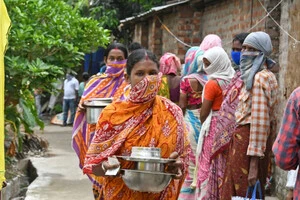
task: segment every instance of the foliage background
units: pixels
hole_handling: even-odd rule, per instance
[[[21,152],[24,134],[33,133],[33,127],[37,125],[43,128],[43,123],[37,115],[34,101],[33,90],[38,88],[44,91],[52,92],[52,83],[64,77],[64,73],[70,70],[75,70],[81,67],[84,54],[95,51],[100,46],[106,46],[110,40],[110,30],[102,28],[99,22],[89,17],[82,17],[78,8],[72,6],[61,0],[5,0],[5,1],[12,23],[8,39],[9,39],[8,47],[5,58],[5,120],[7,129],[13,129],[14,135],[12,145],[17,146]],[[11,132],[6,129],[6,133]]]
[[[160,5],[165,3],[165,1],[159,0],[130,0],[128,1],[122,0],[19,0],[5,0],[12,23],[12,25],[9,36],[9,44],[5,59],[5,112],[6,134],[13,132],[11,143],[8,155],[14,156],[13,147],[17,147],[17,151],[22,151],[23,140],[26,134],[33,133],[33,128],[37,125],[43,128],[45,124],[39,118],[36,111],[33,92],[36,89],[48,92],[53,92],[53,84],[59,79],[63,78],[65,73],[70,70],[77,71],[81,68],[84,54],[94,52],[101,46],[105,47],[112,39],[122,41],[124,37],[128,38],[128,35],[118,28],[119,20],[144,12],[154,6]]]

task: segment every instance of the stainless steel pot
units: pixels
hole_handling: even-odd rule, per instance
[[[132,147],[131,153],[131,157],[140,158],[155,158],[160,159],[161,157],[161,150],[160,148],[148,147]],[[135,169],[139,170],[148,171],[156,171],[163,172],[164,168],[164,164],[160,163],[150,162],[145,162],[139,161],[135,163]]]
[[[87,123],[92,124],[96,124],[101,113],[104,108],[111,103],[112,103],[112,98],[94,98],[88,100],[83,103],[83,106],[86,107],[86,115]]]
[[[131,157],[142,158],[161,158],[161,150],[160,148],[150,147],[140,147],[134,146],[136,147],[132,147],[131,153]]]

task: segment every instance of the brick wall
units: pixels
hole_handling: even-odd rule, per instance
[[[180,5],[174,8],[173,12],[160,16],[162,23],[166,25],[171,32],[176,35],[177,39],[175,38],[166,30],[161,26],[163,36],[162,43],[162,52],[170,52],[176,54],[180,58],[183,63],[184,59],[184,56],[189,47],[177,41],[178,39],[187,44],[193,46],[199,46],[201,41],[199,35],[200,37],[200,31],[201,13],[193,9],[188,3],[184,5]]]
[[[158,14],[163,23],[168,27],[170,31],[176,35],[183,42],[191,46],[198,46],[206,35],[211,33],[218,34],[222,39],[225,50],[229,53],[233,36],[238,33],[247,31],[265,16],[265,12],[258,1],[254,1],[244,0],[221,0],[217,3],[199,8],[196,7],[188,3],[176,6],[173,8],[173,12],[169,12],[165,14]],[[162,28],[160,23],[152,16],[147,19],[148,25],[148,47],[151,51],[155,47],[159,57],[163,53],[169,51],[176,53],[183,60],[185,54],[189,47],[184,45],[179,42],[165,30]],[[270,20],[267,18],[250,30],[255,31],[261,30],[277,35],[273,37],[271,34],[272,39],[278,37],[278,30],[272,28],[277,26],[273,23],[267,24]],[[265,0],[264,3],[267,8],[278,2],[278,0]],[[141,34],[135,31],[134,38],[135,41],[142,42]],[[274,45],[276,52],[278,53],[279,40],[277,40]],[[280,9],[277,15],[280,16]],[[139,32],[143,29],[136,27],[139,28]],[[159,51],[158,45],[161,46]]]
[[[254,1],[252,6],[252,1],[246,0],[231,0],[229,1],[221,1],[221,3],[215,4],[211,6],[205,7],[203,13],[203,17],[201,25],[203,30],[201,35],[202,39],[205,35],[212,33],[219,35],[222,39],[224,48],[228,52],[230,51],[232,39],[234,35],[242,32],[246,32],[262,18],[265,14],[264,10],[260,6],[258,1]],[[252,31],[263,30],[265,26],[263,22],[255,27]]]

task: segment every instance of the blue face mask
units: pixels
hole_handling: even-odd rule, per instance
[[[240,65],[240,61],[241,53],[240,51],[231,51],[231,55],[232,59],[236,65]]]

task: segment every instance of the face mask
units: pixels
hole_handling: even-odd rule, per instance
[[[66,77],[69,82],[72,78],[73,77],[69,74],[67,74]]]
[[[236,65],[240,65],[241,52],[239,51],[231,51],[231,55],[232,59]]]
[[[239,64],[241,72],[245,71],[251,68],[252,65],[255,58],[257,57],[258,53],[256,52],[251,52],[245,51],[241,53],[240,62],[240,66]]]
[[[241,55],[240,63],[239,67],[240,67],[241,74],[241,78],[244,82],[246,86],[246,89],[249,90],[252,88],[253,82],[254,77],[256,73],[260,70],[261,70],[261,64],[263,63],[263,59],[264,59],[263,53],[257,51],[255,52],[243,51]]]
[[[148,75],[146,76],[139,82],[134,86],[132,88],[130,92],[130,95],[129,100],[133,102],[138,103],[146,102],[152,99],[156,96],[157,93],[161,82],[162,74],[161,72],[157,74],[159,75]]]

